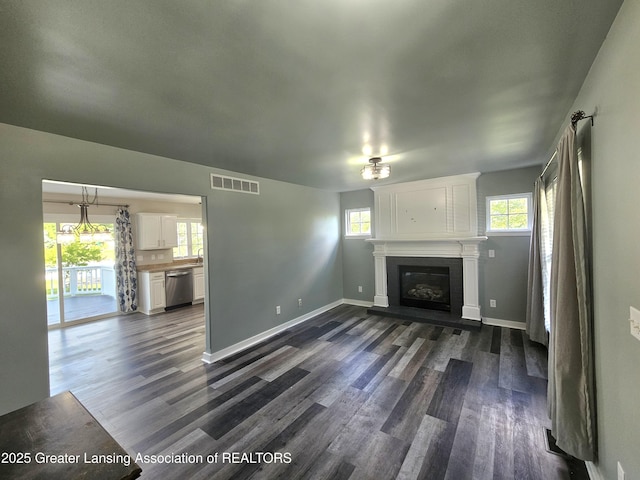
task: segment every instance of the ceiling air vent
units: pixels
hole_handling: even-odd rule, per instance
[[[211,174],[211,189],[227,190],[258,195],[259,193],[259,183],[254,181],[219,175],[215,174]]]

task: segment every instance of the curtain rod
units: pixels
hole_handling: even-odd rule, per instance
[[[555,159],[557,154],[557,150],[552,156],[551,158],[546,164],[541,174],[540,173],[540,178],[544,177],[544,173],[545,174],[547,170]]]
[[[585,119],[590,118],[591,120],[591,125],[594,126],[594,120],[593,115],[587,116],[584,111],[578,110],[571,115],[571,123],[574,128],[577,124],[577,122]],[[557,154],[557,150],[546,164],[540,176],[542,178],[552,163],[555,159]]]
[[[60,204],[75,205],[79,207],[80,203],[71,201],[63,201],[47,200],[43,200],[43,203],[53,203]],[[104,203],[101,203],[97,204],[90,204],[90,206],[104,206],[119,207],[123,207],[128,208],[129,206],[130,205]]]
[[[591,119],[591,126],[594,126],[594,122],[593,115],[591,115],[587,116],[584,111],[580,110],[579,110],[575,112],[574,112],[571,117],[571,124],[575,127],[578,121],[583,120],[589,118]]]

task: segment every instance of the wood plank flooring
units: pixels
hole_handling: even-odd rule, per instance
[[[588,479],[584,464],[548,452],[545,447],[546,407],[545,350],[528,340],[522,331],[486,326],[477,332],[369,315],[365,308],[343,305],[211,366],[199,361],[204,348],[204,317],[202,304],[150,317],[139,314],[105,320],[49,332],[52,395],[69,389],[131,455],[193,455],[188,463],[139,462],[143,478],[238,479],[491,479]],[[238,453],[238,462],[223,461],[223,454]],[[284,461],[272,461],[272,452],[280,452]],[[207,462],[207,455],[219,454],[218,462]]]

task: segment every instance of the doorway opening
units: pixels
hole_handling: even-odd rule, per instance
[[[116,252],[120,223],[116,224],[116,212],[123,208],[127,210],[132,223],[133,242],[121,247],[131,251],[131,258],[138,270],[159,264],[170,265],[174,262],[205,264],[204,203],[202,197],[179,194],[170,194],[123,189],[106,186],[85,185],[61,181],[43,180],[43,240],[45,263],[45,286],[47,302],[47,321],[50,329],[122,315],[117,284]],[[175,248],[168,247],[161,250],[148,249],[136,242],[136,218],[140,212],[170,215],[178,221],[173,223],[178,241]],[[198,302],[205,302],[204,278],[208,272],[200,270]],[[96,235],[85,235],[79,227],[85,218]],[[139,288],[134,299],[139,304]],[[90,201],[86,205],[87,193]]]

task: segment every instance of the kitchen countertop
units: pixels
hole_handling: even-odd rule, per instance
[[[169,263],[141,265],[136,267],[138,272],[148,272],[153,273],[164,272],[168,270],[176,269],[193,268],[203,267],[203,263],[197,263],[191,259],[187,261],[177,261]]]

